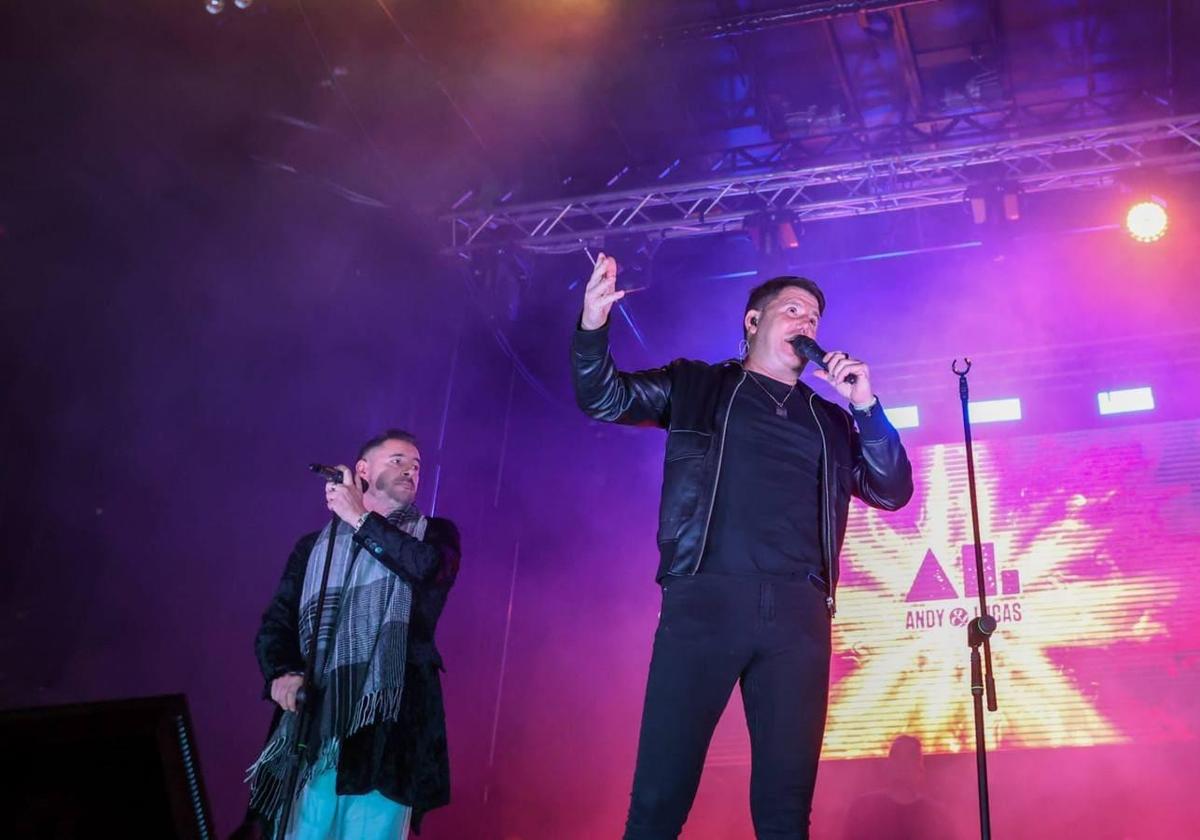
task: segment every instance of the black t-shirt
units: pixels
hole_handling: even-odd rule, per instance
[[[724,452],[707,544],[699,569],[700,573],[783,576],[805,576],[811,573],[823,578],[819,523],[821,494],[820,479],[822,447],[820,433],[807,400],[807,390],[798,385],[788,398],[789,386],[769,378],[749,372],[734,398],[725,435]],[[778,415],[777,402],[785,399],[786,418]]]

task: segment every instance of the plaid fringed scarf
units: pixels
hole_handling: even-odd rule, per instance
[[[342,741],[366,725],[397,720],[403,688],[412,595],[411,586],[354,543],[349,528],[340,527],[335,541],[324,611],[319,628],[314,669],[315,695],[308,700],[317,703],[305,754],[301,755],[297,793],[311,777],[336,765]],[[297,739],[298,713],[285,712],[258,760],[247,770],[251,808],[274,821],[282,807],[285,782]],[[302,651],[308,651],[312,643],[321,578],[331,529],[327,524],[310,552],[300,603],[299,638]],[[428,520],[412,505],[389,514],[388,522],[423,541]]]

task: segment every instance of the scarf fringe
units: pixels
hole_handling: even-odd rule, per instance
[[[398,719],[403,687],[386,688],[362,697],[358,703],[354,714],[349,723],[347,730],[347,737],[364,727],[382,720],[394,722]]]
[[[274,821],[281,812],[290,770],[298,768],[296,794],[316,775],[336,767],[343,739],[374,723],[398,721],[403,691],[412,590],[406,580],[395,578],[368,555],[358,563],[359,550],[346,532],[336,536],[328,593],[336,607],[317,617],[315,609],[322,565],[318,562],[333,534],[328,524],[311,550],[299,606],[299,642],[306,651],[316,638],[315,682],[320,691],[313,735],[321,739],[315,758],[309,763],[308,755],[296,756],[298,714],[286,713],[260,755],[246,771],[245,781],[250,785],[250,809]],[[414,507],[393,523],[418,540],[424,539],[427,521]],[[367,622],[355,609],[378,611],[382,605],[383,614]],[[380,645],[380,634],[393,641]]]
[[[277,818],[282,809],[285,792],[284,788],[290,766],[288,757],[293,743],[290,738],[277,738],[267,745],[259,759],[248,769],[245,781],[250,783],[250,808],[273,821]],[[341,744],[340,739],[334,738],[322,744],[315,761],[307,763],[301,758],[292,759],[302,763],[298,776],[295,792],[296,797],[313,777],[336,767],[340,753]]]
[[[336,766],[340,754],[341,740],[335,737],[323,742],[314,762],[308,764],[301,758],[292,757],[297,720],[294,714],[281,724],[278,733],[266,746],[256,761],[247,769],[244,781],[250,785],[250,805],[253,810],[273,819],[281,809],[285,795],[284,786],[291,761],[303,762],[296,788],[297,794],[312,777]],[[384,721],[395,722],[398,718],[403,688],[389,688],[363,696],[356,705],[355,712],[346,729],[346,738],[368,725]]]
[[[255,762],[247,770],[244,782],[252,782],[260,772],[270,765],[274,764],[281,753],[290,746],[290,738],[278,737],[271,739]],[[252,794],[254,788],[252,783]]]

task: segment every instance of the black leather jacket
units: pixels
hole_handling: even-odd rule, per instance
[[[660,563],[657,576],[694,574],[699,570],[705,549],[723,453],[725,426],[734,396],[748,377],[741,365],[732,361],[715,365],[682,359],[656,369],[627,374],[618,370],[610,354],[607,326],[591,331],[576,329],[571,348],[574,385],[578,406],[591,417],[608,422],[665,428],[667,437],[658,533]],[[855,495],[871,506],[887,510],[898,509],[907,503],[913,492],[911,467],[896,430],[887,419],[878,401],[869,410],[846,412],[801,383],[798,387],[820,429],[823,449],[822,472],[821,540],[829,609],[834,613],[839,555],[845,532],[850,496]]]

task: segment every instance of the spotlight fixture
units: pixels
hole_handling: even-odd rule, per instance
[[[754,247],[756,259],[756,273],[765,277],[769,277],[794,273],[792,266],[792,255],[799,250],[799,240],[803,232],[793,214],[787,211],[774,210],[756,213],[743,219],[743,227]]]
[[[772,255],[784,251],[799,248],[799,225],[792,213],[784,211],[770,211],[757,214],[745,220],[744,224],[756,246],[761,252]]]
[[[1130,236],[1137,241],[1147,243],[1156,241],[1162,238],[1167,231],[1169,220],[1164,201],[1156,199],[1140,201],[1130,207],[1125,218],[1125,227]]]
[[[965,194],[965,198],[970,210],[973,222],[978,225],[999,221],[1018,222],[1021,217],[1021,194],[1017,185],[1006,182],[978,183],[968,188]]]
[[[225,0],[206,0],[205,5],[205,9],[209,14],[216,15],[224,11],[226,4]],[[245,10],[249,8],[253,5],[254,0],[233,0],[234,6],[240,10]]]

